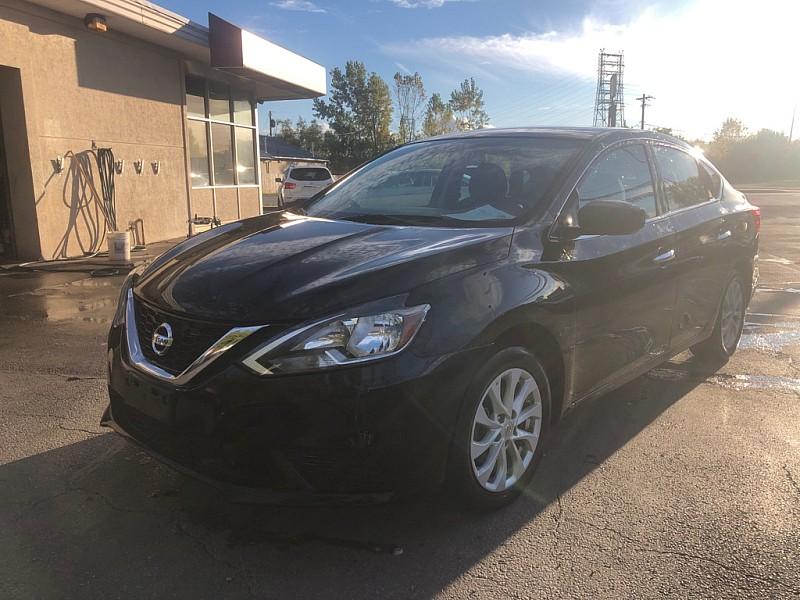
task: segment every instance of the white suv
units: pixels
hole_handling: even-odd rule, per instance
[[[331,173],[326,167],[312,166],[289,167],[282,178],[276,178],[276,182],[281,183],[278,194],[280,204],[285,205],[309,198],[333,183],[333,177]]]

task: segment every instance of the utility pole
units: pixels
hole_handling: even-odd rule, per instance
[[[654,100],[656,97],[648,95],[644,94],[640,97],[635,99],[641,102],[641,129],[644,130],[645,128],[645,110],[646,106],[650,106],[647,103],[648,100]]]
[[[795,118],[796,114],[797,105],[796,103],[793,110],[793,114],[790,128],[789,137],[789,143],[791,143],[793,138],[793,131],[795,122]]]
[[[274,123],[271,110],[268,112],[269,122],[269,137],[273,137],[273,123]]]

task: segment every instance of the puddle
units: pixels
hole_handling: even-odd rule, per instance
[[[717,385],[724,388],[737,391],[756,390],[775,390],[788,391],[800,393],[800,379],[780,376],[732,374],[718,374],[707,376],[687,370],[667,366],[656,368],[647,373],[647,377],[654,380],[676,382],[681,381],[694,380],[700,383],[707,383]]]
[[[792,287],[772,288],[774,287],[763,287],[759,286],[756,290],[757,293],[783,293],[800,294],[800,288]]]
[[[775,257],[773,258],[759,258],[759,262],[763,262],[774,263],[785,265],[794,265],[793,261],[780,257]]]
[[[120,286],[119,281],[113,278],[101,278],[89,277],[73,281],[39,288],[9,295],[9,298],[25,296],[46,296],[59,295],[68,293],[70,288],[94,289],[115,288]]]
[[[759,390],[777,390],[797,392],[800,393],[800,379],[780,376],[756,375],[738,375],[720,374],[707,378],[706,381],[720,386],[724,388],[731,389],[737,391],[743,391],[752,389]]]
[[[800,344],[800,322],[761,323],[747,322],[743,331],[739,347],[741,349],[752,349],[762,351],[779,352],[789,346]]]

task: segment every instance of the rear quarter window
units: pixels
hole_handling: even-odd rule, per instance
[[[291,170],[289,177],[292,179],[300,181],[323,181],[331,179],[331,174],[327,169],[321,168],[295,168]]]
[[[701,160],[700,162],[699,160],[701,181],[713,198],[720,198],[722,191],[722,179],[720,174],[712,166]]]

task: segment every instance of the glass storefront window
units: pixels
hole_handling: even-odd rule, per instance
[[[206,116],[205,99],[205,84],[204,80],[194,77],[187,77],[186,84],[187,115],[203,118]]]
[[[234,89],[232,100],[230,86],[193,76],[186,76],[186,105],[188,124],[187,128],[191,170],[190,174],[192,187],[221,186],[253,186],[258,184],[256,137],[254,104],[243,91]]]
[[[209,173],[208,150],[206,124],[204,121],[195,121],[189,120],[188,125],[189,151],[190,157],[190,169],[191,185],[195,187],[209,186],[210,182]]]
[[[235,127],[235,133],[237,160],[237,171],[239,184],[255,184],[256,180],[254,151],[255,135],[255,131],[249,128]]]
[[[253,126],[253,122],[252,105],[251,101],[247,99],[233,99],[233,115],[235,124]]]
[[[232,126],[215,123],[211,123],[211,132],[214,172],[214,185],[235,185],[233,162],[232,135]]]
[[[209,88],[209,115],[211,119],[230,122],[231,118],[230,111],[230,95],[228,87],[220,84],[210,83]]]

